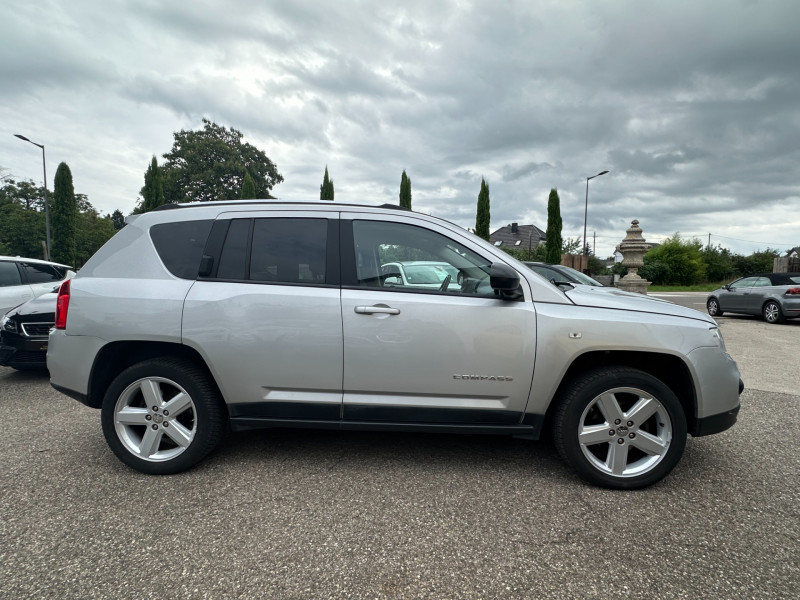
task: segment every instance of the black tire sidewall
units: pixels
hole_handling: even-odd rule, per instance
[[[686,416],[680,402],[670,388],[654,377],[640,370],[626,367],[607,367],[592,370],[580,377],[561,395],[559,407],[555,414],[554,439],[558,451],[583,479],[593,484],[612,489],[639,489],[653,484],[665,477],[679,461],[683,453],[687,436]],[[635,388],[650,394],[660,402],[670,417],[672,428],[672,438],[665,457],[650,471],[635,477],[614,477],[595,468],[584,455],[578,440],[578,433],[582,414],[589,403],[600,394],[614,388]]]
[[[136,470],[147,474],[162,475],[178,473],[189,469],[205,457],[218,443],[222,436],[225,421],[216,389],[205,372],[189,362],[176,359],[151,359],[134,365],[121,372],[112,382],[106,392],[101,409],[101,424],[106,441],[113,452],[123,463]],[[196,431],[192,442],[186,450],[176,457],[167,461],[155,462],[145,460],[131,453],[119,438],[115,427],[114,414],[117,401],[124,390],[133,382],[148,377],[160,377],[171,381],[183,388],[190,396],[194,404],[196,415]]]

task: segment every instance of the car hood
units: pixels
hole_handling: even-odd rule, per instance
[[[565,291],[568,298],[577,305],[669,315],[705,321],[716,325],[716,323],[711,317],[702,312],[675,304],[668,301],[641,294],[623,291],[617,288],[576,285],[573,288]]]
[[[31,300],[15,308],[9,310],[7,314],[9,317],[16,316],[23,317],[29,315],[54,314],[58,295],[55,293],[46,293]]]

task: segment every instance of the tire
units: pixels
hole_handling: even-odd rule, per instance
[[[781,323],[785,320],[779,304],[774,301],[769,301],[763,305],[762,312],[763,317],[769,324],[776,324]]]
[[[560,455],[584,480],[599,486],[614,489],[639,489],[653,484],[665,477],[679,461],[685,446],[687,434],[686,417],[678,398],[664,383],[643,371],[626,367],[604,367],[588,371],[569,384],[560,396],[553,417],[553,434],[555,445]],[[644,420],[640,422],[636,415],[642,415]]]
[[[173,474],[187,470],[199,462],[217,446],[222,437],[228,416],[215,385],[206,372],[187,361],[169,358],[148,360],[131,366],[116,377],[108,388],[102,404],[101,419],[103,433],[110,448],[123,463],[142,473],[157,475]]]
[[[717,299],[712,297],[707,300],[707,311],[710,316],[715,317],[721,316],[725,313],[721,310],[720,311],[719,302]]]

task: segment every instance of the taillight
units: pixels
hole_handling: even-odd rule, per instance
[[[66,280],[60,286],[57,299],[55,315],[55,329],[65,329],[66,325],[70,296],[70,280]]]
[[[784,295],[800,295],[800,287],[794,287],[796,288],[791,288],[786,291]]]

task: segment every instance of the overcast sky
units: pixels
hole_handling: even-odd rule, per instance
[[[16,178],[42,182],[41,150],[13,137],[18,132],[46,146],[49,190],[59,161],[70,165],[76,187],[103,213],[133,211],[149,160],[170,150],[176,130],[200,128],[202,117],[239,130],[276,163],[285,180],[272,193],[284,199],[317,199],[326,163],[334,183],[337,202],[397,203],[402,169],[412,178],[413,208],[473,228],[481,176],[491,186],[491,231],[514,221],[546,228],[548,190],[558,188],[565,237],[583,236],[586,178],[604,169],[611,172],[589,183],[588,238],[596,231],[598,256],[608,256],[636,217],[648,241],[658,241],[678,231],[746,254],[769,246],[783,251],[800,243],[800,4],[797,0],[585,1],[445,1],[226,1],[90,0],[0,2],[0,166]]]

